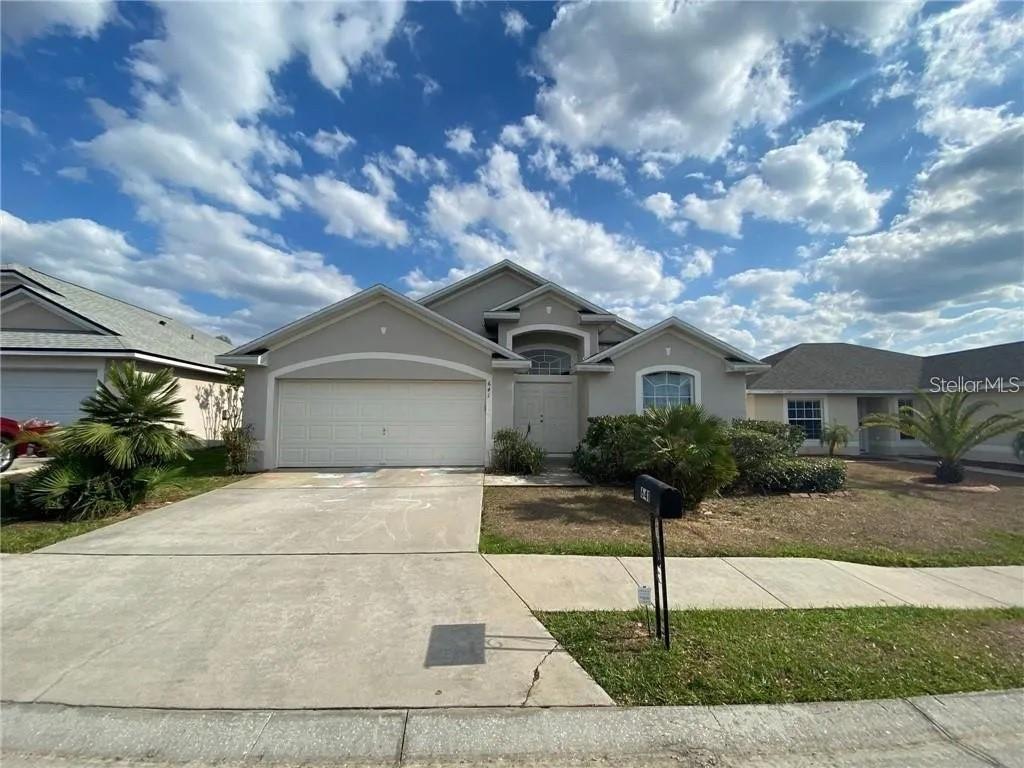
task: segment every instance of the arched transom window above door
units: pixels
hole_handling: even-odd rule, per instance
[[[642,410],[654,407],[664,408],[679,405],[691,404],[695,402],[695,387],[694,376],[681,372],[664,370],[643,374],[642,379]]]
[[[563,375],[569,373],[571,366],[571,357],[569,353],[561,350],[546,348],[538,348],[520,352],[522,355],[531,361],[531,368],[529,374],[534,375]]]

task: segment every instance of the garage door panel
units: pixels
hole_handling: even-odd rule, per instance
[[[281,414],[277,432],[279,436],[278,460],[279,466],[480,465],[484,460],[484,387],[482,382],[404,382],[349,380],[281,380],[280,385]]]
[[[64,424],[70,423],[81,417],[80,402],[94,392],[97,381],[97,371],[92,369],[18,369],[5,366],[0,379],[0,405],[4,416],[24,421],[30,418],[39,418],[57,421]]]

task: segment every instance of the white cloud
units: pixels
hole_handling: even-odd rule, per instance
[[[1024,59],[1024,15],[1019,12],[1007,15],[1000,13],[1000,4],[992,0],[974,0],[925,19],[921,24],[918,41],[926,56],[920,86],[919,105],[927,109],[943,104],[950,105],[958,103],[969,89],[1002,83],[1013,67]]]
[[[421,83],[422,87],[423,96],[425,100],[429,100],[434,95],[441,91],[442,87],[438,81],[431,77],[422,73],[417,73],[414,77]]]
[[[77,0],[73,2],[52,2],[48,1],[3,3],[0,12],[2,19],[3,36],[11,42],[19,43],[31,38],[64,32],[79,37],[96,37],[101,29],[115,14],[114,3],[101,0]]]
[[[411,181],[415,179],[443,178],[447,176],[449,171],[447,163],[442,159],[432,155],[428,156],[420,156],[412,148],[402,145],[397,145],[390,155],[379,154],[374,158],[376,163],[385,170],[398,176],[406,181]]]
[[[71,166],[67,167],[63,167],[57,171],[57,175],[76,182],[84,182],[88,180],[88,172],[86,168],[78,166]]]
[[[883,65],[878,71],[883,84],[876,88],[871,97],[872,104],[877,105],[883,101],[892,100],[912,95],[915,88],[907,62],[900,60]]]
[[[446,146],[453,151],[459,154],[467,154],[472,152],[475,140],[473,132],[470,128],[464,126],[450,129],[445,132],[446,138]]]
[[[546,197],[525,187],[521,177],[518,156],[498,145],[491,148],[487,161],[479,169],[477,182],[431,187],[426,216],[432,231],[452,245],[462,264],[447,276],[451,280],[507,257],[599,302],[632,301],[641,296],[646,301],[662,301],[674,298],[683,288],[680,280],[664,275],[662,255],[623,236],[610,233],[600,224],[575,217],[567,211],[553,206]],[[407,274],[405,281],[413,290],[424,291],[437,283],[418,272]]]
[[[809,45],[829,32],[877,53],[902,37],[918,7],[917,3],[747,3],[740,8],[729,2],[701,3],[565,3],[538,45],[538,58],[548,82],[537,95],[538,114],[559,139],[573,148],[608,146],[630,153],[665,151],[711,159],[726,153],[735,130],[756,125],[775,128],[789,117],[795,101],[787,57],[794,45]]]
[[[758,164],[758,173],[748,176],[731,186],[722,197],[707,199],[689,193],[682,201],[680,214],[703,228],[739,237],[744,215],[780,222],[798,222],[811,232],[863,232],[875,229],[879,224],[881,207],[890,196],[889,190],[869,191],[864,170],[845,157],[850,137],[859,133],[863,125],[847,121],[832,121],[818,126],[793,144],[767,152]]]
[[[663,173],[658,163],[652,160],[646,160],[641,165],[639,170],[641,174],[648,178],[659,180],[663,178]]]
[[[144,211],[149,220],[160,221],[164,233],[159,254],[145,255],[128,242],[124,234],[87,219],[65,219],[47,222],[28,222],[0,210],[0,236],[4,241],[5,259],[24,263],[63,278],[152,309],[215,334],[225,333],[237,341],[250,338],[355,292],[358,288],[352,278],[325,264],[321,255],[272,244],[273,235],[254,226],[240,215],[158,194]],[[227,300],[244,303],[244,307],[215,316],[195,309],[183,297],[187,294],[206,292]],[[209,258],[207,254],[221,254],[224,258]]]
[[[689,280],[711,275],[714,268],[714,263],[715,251],[699,247],[694,247],[686,259],[680,272],[681,277]]]
[[[669,194],[663,192],[659,192],[651,195],[644,199],[643,206],[652,213],[660,220],[669,220],[675,217],[678,212],[678,206]]]
[[[397,199],[391,181],[374,166],[368,164],[363,171],[375,188],[375,194],[356,189],[346,182],[327,174],[295,179],[281,174],[276,177],[277,184],[289,199],[303,202],[318,212],[326,222],[325,232],[352,239],[361,238],[391,247],[407,243],[409,239],[408,228],[404,221],[393,216],[389,210],[389,203]]]
[[[615,156],[603,162],[595,152],[570,152],[564,161],[558,148],[550,144],[541,144],[535,152],[529,156],[529,165],[534,170],[541,171],[551,180],[561,185],[568,185],[571,180],[581,173],[587,173],[599,179],[625,186],[626,182],[622,164]]]
[[[522,13],[514,9],[506,9],[501,16],[506,36],[521,39],[530,25]]]
[[[17,128],[29,135],[35,137],[40,136],[41,132],[30,118],[20,114],[11,110],[4,109],[0,115],[0,119],[4,125],[9,125]]]
[[[1024,228],[1020,207],[1024,194],[1024,116],[1003,117],[1002,129],[966,146],[947,145],[920,174],[909,198],[907,214],[897,218],[889,228],[874,234],[848,238],[847,242],[821,258],[815,266],[817,278],[833,282],[840,290],[856,290],[865,297],[870,308],[880,312],[925,310],[1020,283],[1022,277],[1021,250]]]
[[[356,144],[356,139],[335,127],[331,132],[320,128],[313,137],[303,137],[306,142],[315,152],[326,157],[336,158],[346,150]]]
[[[215,3],[173,3],[162,6],[162,36],[135,44],[131,64],[139,106],[132,114],[98,104],[106,131],[82,146],[95,161],[119,175],[126,190],[156,182],[199,192],[248,213],[277,215],[279,206],[263,192],[259,164],[274,166],[299,162],[298,154],[269,129],[255,122],[264,111],[282,108],[271,77],[291,58],[304,54],[314,80],[334,92],[346,87],[355,69],[382,60],[383,48],[395,30],[403,10],[400,3],[373,4],[325,3],[302,5],[272,3],[247,6],[243,14],[224,13],[224,7]]]

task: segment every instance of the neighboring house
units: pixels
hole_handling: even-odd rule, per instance
[[[772,369],[749,377],[747,388],[747,413],[750,418],[784,421],[802,426],[809,439],[805,443],[806,452],[822,452],[819,436],[823,425],[834,422],[846,425],[855,436],[843,454],[929,454],[929,450],[918,441],[888,428],[859,429],[859,423],[869,413],[895,413],[902,404],[920,407],[918,391],[932,392],[960,388],[975,393],[969,399],[991,400],[999,411],[1024,410],[1024,342],[1017,342],[925,357],[842,343],[803,343],[764,358]],[[1011,445],[1014,435],[1008,434],[982,444],[968,455],[975,460],[1015,462]],[[993,411],[984,408],[978,418]]]
[[[762,362],[674,317],[645,330],[511,262],[505,260],[415,302],[380,284],[217,357],[219,363],[245,369],[245,420],[255,428],[257,468],[320,466],[420,465],[484,465],[488,459],[495,430],[517,426],[552,454],[569,454],[576,446],[591,415],[637,413],[650,404],[698,403],[726,419],[745,415],[745,375],[766,368]]]
[[[204,395],[221,388],[227,369],[214,361],[215,356],[231,348],[229,343],[192,328],[183,323],[21,265],[9,264],[0,267],[0,411],[4,416],[22,421],[34,417],[68,423],[80,417],[79,403],[94,391],[98,380],[105,380],[107,366],[114,361],[133,360],[142,371],[170,367],[178,377],[186,428],[202,440],[219,439],[215,425],[219,417]]]

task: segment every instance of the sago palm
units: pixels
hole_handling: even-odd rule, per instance
[[[83,418],[61,431],[59,437],[65,451],[100,454],[114,469],[125,470],[140,466],[152,466],[189,458],[188,450],[197,444],[196,439],[184,429],[181,409],[184,399],[178,397],[178,382],[172,371],[164,368],[152,373],[138,371],[133,362],[113,364],[108,372],[108,383],[98,382],[96,392],[81,403]]]
[[[1019,411],[994,413],[980,419],[975,417],[984,409],[997,407],[992,401],[979,400],[968,403],[966,392],[947,393],[937,399],[919,391],[918,398],[924,405],[920,410],[911,406],[902,406],[897,413],[878,413],[867,416],[862,423],[869,427],[887,427],[911,436],[930,448],[939,459],[934,475],[942,482],[959,483],[963,478],[962,458],[973,448],[998,436],[1024,427],[1024,420]]]
[[[737,471],[724,421],[696,405],[683,405],[667,408],[653,408],[646,410],[627,455],[628,462],[638,471],[650,471],[663,481],[677,487],[682,494],[684,509],[695,510],[702,500],[733,480]]]
[[[136,506],[157,485],[168,482],[180,471],[168,465],[189,458],[188,449],[196,444],[196,439],[184,429],[177,380],[169,369],[162,369],[154,373],[141,372],[131,363],[111,365],[107,383],[98,382],[96,392],[82,403],[83,419],[47,436],[47,450],[54,458],[27,479],[21,492],[26,500],[40,511],[74,519],[100,516]]]

